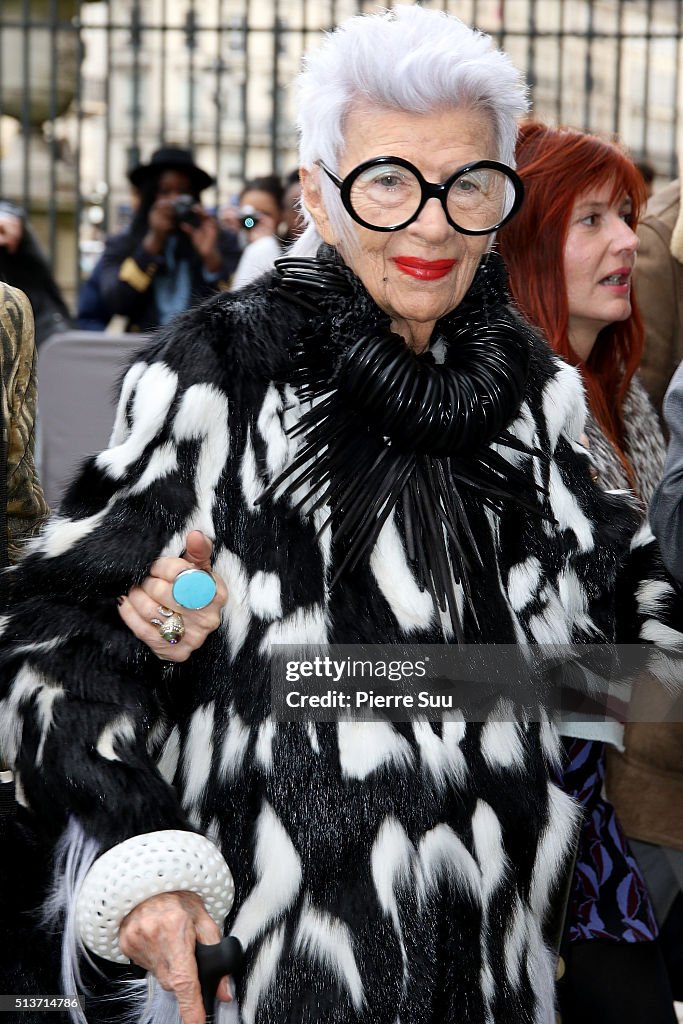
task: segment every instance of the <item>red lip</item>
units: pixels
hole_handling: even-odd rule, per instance
[[[446,276],[453,268],[457,262],[453,259],[433,260],[424,260],[416,257],[400,256],[392,260],[402,272],[421,280],[435,280]]]

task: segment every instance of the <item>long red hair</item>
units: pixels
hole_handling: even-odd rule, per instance
[[[509,270],[512,295],[524,316],[542,332],[553,349],[581,371],[592,413],[617,452],[632,484],[633,472],[624,452],[623,403],[628,386],[641,360],[643,345],[643,323],[632,293],[631,298],[632,313],[627,320],[609,324],[600,331],[587,362],[580,359],[570,346],[568,300],[564,269],[564,251],[575,202],[587,192],[612,184],[611,203],[628,195],[632,203],[631,227],[635,227],[647,196],[642,176],[628,156],[613,142],[569,128],[554,128],[532,121],[521,126],[516,153],[517,169],[525,185],[525,198],[518,215],[498,234],[498,246]]]

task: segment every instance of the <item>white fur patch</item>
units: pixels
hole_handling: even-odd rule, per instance
[[[442,723],[442,736],[437,735],[429,722],[414,721],[412,728],[419,749],[421,762],[425,769],[431,776],[437,786],[441,787],[455,783],[462,783],[466,774],[466,761],[459,744],[465,736],[465,724],[463,720],[450,719]]]
[[[463,843],[450,826],[442,823],[427,831],[420,841],[418,850],[421,867],[421,879],[420,890],[424,893],[441,887],[445,878],[459,891],[479,903],[481,899],[481,870]]]
[[[115,742],[132,743],[135,738],[135,728],[128,714],[122,714],[103,729],[98,738],[96,746],[97,753],[105,759],[118,762],[120,758],[114,749]]]
[[[580,551],[586,553],[592,551],[594,546],[593,530],[590,522],[581,509],[575,497],[565,484],[562,478],[559,468],[553,461],[550,465],[549,480],[549,499],[553,514],[561,530],[569,530],[574,533]]]
[[[243,646],[249,630],[252,619],[249,602],[249,579],[244,564],[236,554],[226,549],[222,549],[218,552],[214,565],[215,572],[223,578],[228,590],[228,598],[222,612],[222,628],[227,629],[231,661],[235,658]]]
[[[47,523],[38,541],[37,548],[47,558],[59,557],[70,549],[96,529],[107,516],[115,498],[112,499],[105,508],[90,516],[74,521],[57,516],[53,516]]]
[[[603,635],[587,613],[587,594],[574,570],[566,567],[558,576],[558,591],[560,606],[565,612],[571,624],[586,633],[598,637]]]
[[[364,1005],[365,1000],[362,981],[355,958],[351,931],[345,923],[320,909],[314,908],[309,905],[302,910],[294,940],[294,948],[296,952],[307,955],[310,959],[327,967],[334,977],[345,986],[355,1010],[360,1013]]]
[[[244,996],[241,1003],[241,1013],[243,1024],[254,1024],[260,1000],[274,984],[278,965],[282,952],[284,941],[284,924],[264,938],[255,958],[244,989]]]
[[[132,406],[132,427],[123,441],[115,447],[106,450],[97,456],[96,465],[114,479],[120,479],[134,462],[138,460],[149,443],[153,441],[163,427],[177,390],[178,377],[176,373],[162,363],[155,363],[148,367],[138,376]],[[118,435],[117,427],[114,432]],[[137,368],[133,367],[131,373]]]
[[[584,430],[586,414],[585,394],[579,371],[565,363],[557,357],[553,358],[558,371],[544,389],[542,404],[550,441],[551,453],[555,448],[562,431],[572,440],[578,440]]]
[[[640,628],[640,638],[644,640],[665,648],[672,649],[680,651],[683,644],[683,634],[677,630],[659,621],[652,619],[647,619]]]
[[[197,506],[188,523],[188,529],[200,529],[209,536],[214,536],[212,512],[217,486],[225,468],[229,450],[228,405],[225,395],[212,386],[205,384],[196,384],[189,388],[183,396],[173,424],[173,432],[177,441],[192,439],[202,440],[196,466],[195,483]]]
[[[280,618],[282,614],[281,599],[281,581],[276,573],[259,571],[252,578],[249,584],[249,604],[254,614],[263,620],[270,621]]]
[[[182,804],[185,809],[196,804],[203,794],[210,775],[213,751],[214,711],[214,702],[209,702],[195,711],[192,716],[182,754]]]
[[[259,513],[259,507],[256,503],[263,492],[264,486],[259,477],[254,450],[251,437],[251,426],[247,430],[247,436],[243,455],[240,464],[240,477],[242,493],[246,508],[253,513]]]
[[[406,553],[392,513],[385,523],[378,537],[370,558],[370,566],[380,590],[386,599],[400,627],[407,633],[421,629],[425,629],[432,623],[434,616],[434,603],[428,591],[421,591],[408,564]]]
[[[414,754],[408,741],[389,722],[372,722],[340,721],[337,726],[339,756],[342,778],[363,779],[380,769],[393,767],[404,770],[413,766]]]
[[[261,642],[259,650],[261,654],[268,655],[273,645],[324,645],[328,643],[328,636],[324,613],[320,604],[311,606],[298,608],[287,617],[273,622],[266,632]]]
[[[481,799],[477,803],[472,819],[472,834],[476,858],[480,868],[482,885],[482,894],[485,901],[489,899],[492,893],[501,882],[506,872],[506,857],[504,849],[500,822],[490,805]]]
[[[61,969],[62,991],[73,994],[83,990],[80,974],[79,956],[83,948],[80,939],[76,918],[77,897],[84,880],[99,852],[99,848],[93,839],[87,838],[79,823],[72,817],[56,849],[53,885],[45,906],[45,919],[54,926],[59,922],[59,932],[61,936]],[[80,1009],[71,1011],[72,1019],[86,1024],[86,1018]]]
[[[180,733],[178,727],[174,726],[165,743],[162,751],[157,763],[157,767],[161,775],[169,784],[173,784],[179,760],[180,752]]]
[[[149,365],[143,361],[138,361],[128,370],[122,383],[115,419],[107,448],[112,448],[119,445],[125,440],[129,433],[126,411],[130,397],[140,378]]]
[[[254,868],[257,879],[256,884],[242,904],[231,930],[244,946],[249,945],[279,916],[294,902],[300,890],[302,874],[301,861],[287,832],[270,805],[265,801],[256,823],[256,834]]]
[[[317,731],[317,727],[315,722],[310,721],[306,723],[306,729],[312,751],[316,754],[320,753]]]
[[[265,772],[271,772],[273,760],[272,744],[275,733],[275,724],[272,719],[267,718],[259,726],[255,748],[255,757],[257,762]]]
[[[561,763],[561,749],[559,736],[556,726],[548,718],[544,710],[542,710],[539,734],[542,748],[545,755],[551,765],[558,769]]]
[[[249,741],[250,729],[231,706],[228,721],[228,726],[223,739],[221,750],[219,768],[219,778],[223,781],[236,779],[241,769]]]
[[[643,548],[655,541],[655,538],[650,525],[646,519],[631,539],[630,550],[633,551]]]
[[[373,880],[380,904],[385,913],[390,916],[399,931],[398,909],[395,892],[396,887],[408,883],[414,871],[415,850],[400,822],[395,817],[386,817],[381,826],[373,844],[370,861]]]
[[[641,582],[636,591],[636,597],[641,614],[649,616],[657,616],[666,611],[668,601],[674,596],[674,590],[669,582],[662,580],[646,580]]]
[[[524,751],[519,732],[518,724],[514,721],[504,721],[488,719],[483,728],[481,736],[481,745],[482,753],[487,764],[493,769],[522,769],[524,765]]]
[[[282,399],[275,385],[271,383],[266,394],[257,421],[257,428],[265,444],[266,452],[266,463],[271,479],[281,472],[295,451],[296,446],[285,433],[282,418],[283,406]]]
[[[17,803],[25,808],[29,808],[29,804],[24,791],[20,773],[15,770],[14,775],[15,799]]]
[[[510,919],[504,938],[504,951],[506,972],[509,983],[514,988],[518,988],[520,981],[520,973],[527,942],[527,912],[519,897],[516,896]]]
[[[570,843],[581,812],[579,805],[553,783],[548,782],[548,821],[538,844],[532,877],[530,893],[530,906],[537,918],[541,921],[547,909],[551,892],[561,876],[561,870],[570,851]]]
[[[29,666],[23,665],[16,675],[7,695],[0,703],[0,749],[5,760],[11,765],[16,759],[21,741],[22,729],[21,706],[48,685],[46,679]]]
[[[542,572],[540,561],[534,556],[528,558],[523,562],[515,565],[511,568],[508,577],[508,598],[511,606],[515,613],[519,613],[537,596]]]
[[[175,472],[178,467],[176,446],[170,441],[154,450],[145,469],[133,486],[130,487],[129,494],[135,494],[142,493],[158,480]]]

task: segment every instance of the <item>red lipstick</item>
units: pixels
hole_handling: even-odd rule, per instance
[[[404,256],[394,257],[393,261],[402,272],[420,280],[436,280],[446,276],[452,269],[457,261],[453,259],[431,260],[425,260],[414,257]]]

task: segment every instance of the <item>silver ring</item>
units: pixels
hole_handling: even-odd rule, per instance
[[[171,616],[165,619],[158,628],[159,633],[162,638],[170,644],[176,644],[181,640],[185,633],[185,626],[181,613],[171,613]]]

